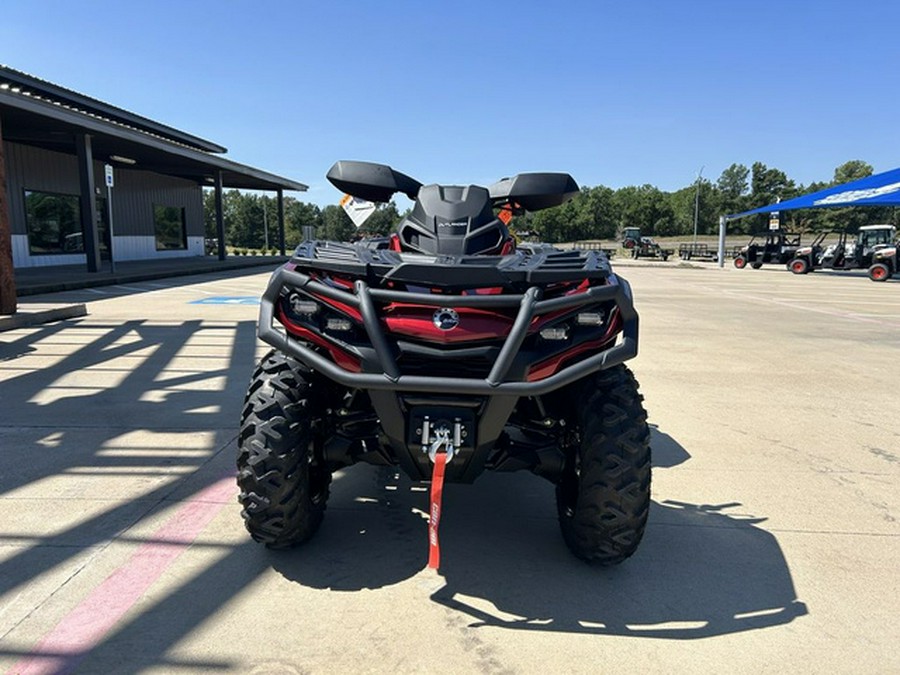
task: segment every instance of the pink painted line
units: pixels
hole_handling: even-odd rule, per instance
[[[128,560],[101,583],[48,633],[28,655],[15,664],[8,673],[18,675],[30,675],[71,672],[77,665],[106,635],[212,520],[232,499],[236,486],[233,477],[224,478],[196,494],[150,537],[157,542],[143,544]]]

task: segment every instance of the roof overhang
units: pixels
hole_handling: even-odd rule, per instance
[[[858,206],[900,206],[900,168],[898,168],[807,194],[785,201],[771,204],[736,214],[724,216],[727,221],[758,213],[814,208],[828,208]]]
[[[243,189],[307,191],[308,185],[174,142],[148,132],[46,100],[7,90],[0,89],[0,110],[4,140],[40,147],[69,154],[75,154],[75,139],[77,134],[90,134],[92,138],[92,151],[95,159],[117,164],[113,156],[124,157],[134,161],[132,168],[193,180],[202,185],[212,186],[221,171],[223,187]]]

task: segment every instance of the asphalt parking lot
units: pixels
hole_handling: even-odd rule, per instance
[[[441,574],[426,569],[426,491],[390,470],[358,465],[336,476],[324,525],[312,543],[289,552],[270,552],[250,542],[241,522],[233,477],[236,430],[243,394],[255,360],[266,350],[255,341],[256,299],[267,281],[267,272],[221,274],[68,292],[56,298],[89,304],[85,318],[0,333],[0,667],[10,672],[185,673],[475,672],[479,673],[618,672],[900,672],[897,569],[900,502],[900,402],[897,363],[900,352],[900,280],[877,284],[856,273],[794,275],[774,266],[755,271],[671,264],[617,267],[632,284],[641,318],[641,352],[631,364],[641,384],[654,433],[653,507],[644,543],[633,558],[611,570],[587,566],[570,556],[558,532],[552,486],[531,474],[486,475],[470,486],[448,486],[444,496]]]

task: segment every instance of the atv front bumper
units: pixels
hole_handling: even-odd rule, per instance
[[[301,361],[314,370],[349,388],[451,395],[507,396],[537,396],[566,386],[592,373],[624,362],[637,354],[638,336],[638,317],[634,308],[629,283],[613,274],[608,275],[605,284],[591,287],[582,292],[544,300],[542,288],[536,285],[519,294],[453,295],[441,293],[420,293],[372,287],[363,280],[355,281],[353,292],[325,284],[302,271],[282,267],[274,273],[262,298],[258,330],[259,338],[275,348]],[[398,342],[387,333],[376,305],[401,303],[440,308],[475,308],[491,311],[516,311],[513,323],[484,377],[433,376],[403,373],[398,363]],[[306,297],[325,298],[354,310],[361,319],[368,344],[355,350],[361,357],[362,372],[355,372],[340,365],[305,341],[295,337],[277,327],[278,309],[283,298],[294,291]],[[610,324],[607,339],[591,344],[584,344],[575,358],[560,359],[559,366],[548,376],[530,381],[522,349],[535,318],[554,312],[565,312],[594,307],[603,302],[615,308],[607,314]]]

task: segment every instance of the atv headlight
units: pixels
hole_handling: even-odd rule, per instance
[[[560,326],[553,326],[542,329],[539,334],[544,340],[551,340],[555,341],[566,340],[568,337],[568,327],[564,325]]]
[[[325,327],[327,331],[346,332],[352,330],[352,324],[350,320],[345,318],[331,316],[326,319]]]
[[[295,315],[310,317],[319,311],[319,305],[315,301],[307,299],[303,296],[293,292],[289,297],[289,302],[291,310]]]
[[[582,312],[576,315],[576,324],[580,326],[594,326],[594,327],[603,325],[605,318],[603,311],[591,311],[589,312]]]

